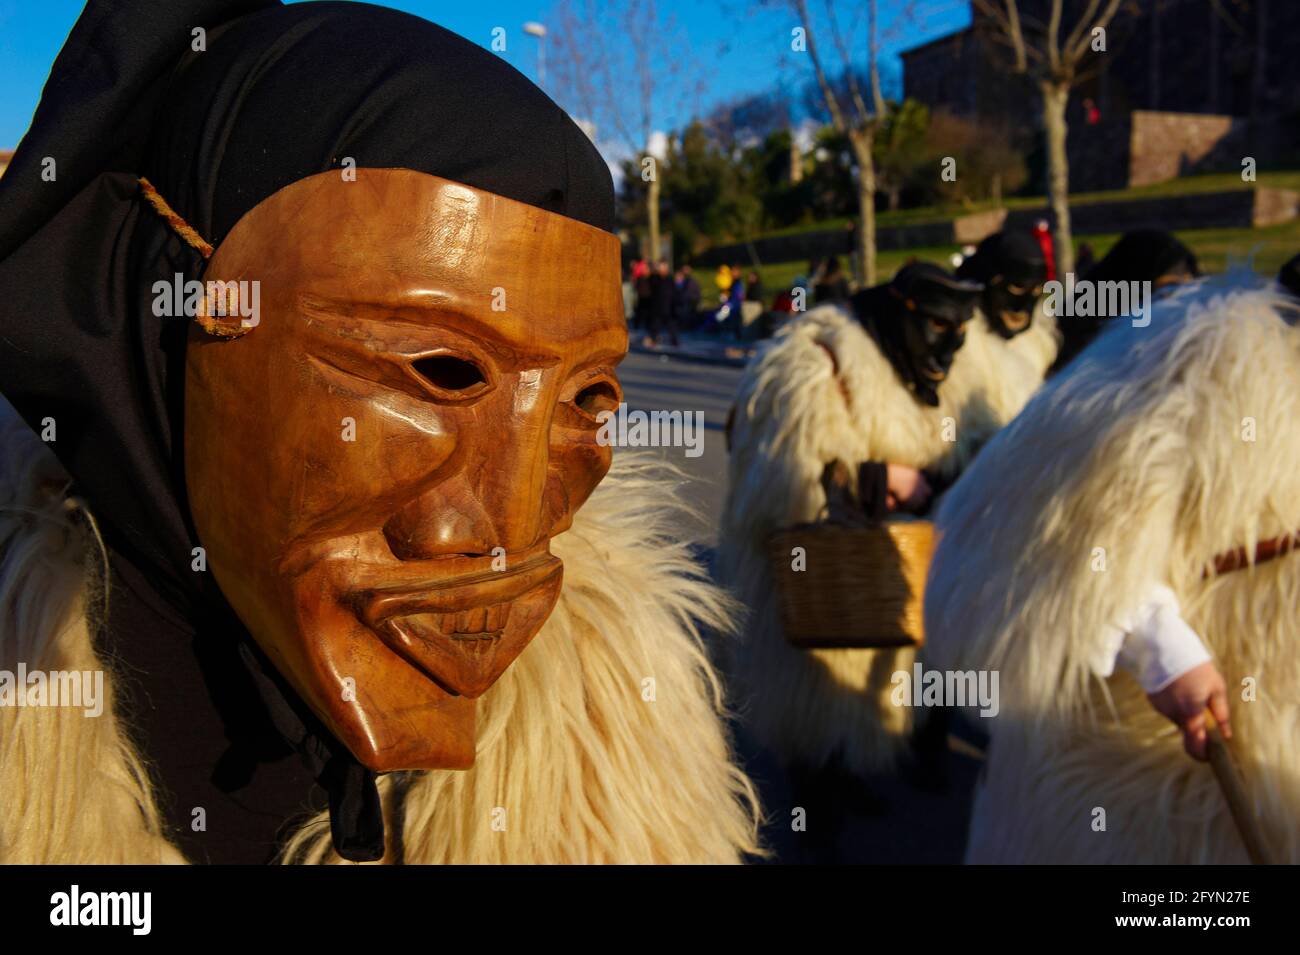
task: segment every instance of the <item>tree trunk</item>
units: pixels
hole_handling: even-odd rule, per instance
[[[856,239],[855,271],[863,286],[877,285],[876,262],[876,233],[875,212],[876,174],[874,165],[873,148],[874,132],[869,128],[850,131],[849,138],[859,172],[857,191],[859,210]]]
[[[1069,205],[1069,172],[1066,146],[1067,136],[1066,107],[1069,95],[1069,85],[1046,82],[1040,86],[1043,100],[1043,117],[1048,149],[1048,190],[1049,206],[1055,219],[1054,243],[1057,275],[1061,277],[1074,270],[1074,255]]]
[[[649,260],[656,263],[661,257],[660,242],[660,185],[656,163],[655,174],[648,183],[647,200],[647,210],[649,241]]]

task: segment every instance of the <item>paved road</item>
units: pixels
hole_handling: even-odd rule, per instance
[[[629,410],[700,411],[704,414],[705,429],[702,454],[695,458],[686,457],[682,448],[659,449],[661,453],[686,473],[690,480],[681,490],[686,499],[706,518],[698,529],[701,542],[712,546],[716,541],[716,526],[721,510],[726,483],[727,458],[723,427],[742,372],[739,368],[672,359],[666,356],[631,352],[618,369]]]
[[[922,774],[910,769],[902,775],[869,779],[865,786],[837,777],[821,776],[794,781],[761,750],[739,725],[736,742],[751,777],[758,783],[768,820],[763,839],[773,851],[772,861],[799,863],[954,863],[962,860],[973,785],[981,764],[978,759],[951,749],[941,756],[939,772]],[[688,459],[679,447],[660,451],[685,471],[688,479],[681,491],[703,515],[697,537],[711,547],[716,541],[717,525],[726,484],[727,457],[722,429],[741,374],[740,369],[633,352],[619,368],[629,410],[703,410],[706,429],[702,456]],[[797,834],[791,827],[794,807],[805,809],[807,830]],[[982,745],[979,734],[959,725],[952,728],[964,739]]]

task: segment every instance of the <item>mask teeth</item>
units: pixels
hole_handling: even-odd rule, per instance
[[[437,625],[439,630],[446,634],[490,634],[504,629],[509,618],[510,604],[505,603],[486,607],[482,607],[454,613],[437,614]]]
[[[496,631],[504,629],[507,624],[510,613],[511,605],[507,603],[505,604],[500,604],[487,608],[487,622],[486,626],[489,631]]]

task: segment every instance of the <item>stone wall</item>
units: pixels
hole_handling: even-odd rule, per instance
[[[1229,116],[1137,110],[1125,116],[1091,125],[1075,123],[1069,129],[1070,185],[1073,192],[1121,189],[1162,182],[1194,173],[1240,170],[1245,148],[1247,121]]]
[[[1240,170],[1245,148],[1245,121],[1224,115],[1135,111],[1132,117],[1127,186],[1138,186],[1161,182],[1198,172]]]

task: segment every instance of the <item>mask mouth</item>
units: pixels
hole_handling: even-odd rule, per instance
[[[932,357],[928,357],[919,370],[924,378],[929,381],[937,383],[947,378],[948,370]]]
[[[424,587],[384,593],[371,599],[360,617],[387,645],[449,693],[474,699],[487,690],[523,649],[544,622],[558,596],[563,567],[562,562],[543,549],[512,571],[478,573],[440,581],[429,581]]]
[[[500,636],[508,623],[512,604],[507,602],[453,613],[436,613],[409,615],[403,619],[410,621],[420,619],[427,627],[448,638],[464,642],[474,642]]]
[[[377,629],[393,618],[422,614],[458,617],[466,627],[454,627],[450,632],[476,633],[477,615],[515,600],[532,589],[561,567],[561,562],[549,553],[548,544],[544,543],[513,558],[506,554],[507,570],[472,568],[461,574],[440,577],[432,576],[423,581],[403,584],[401,588],[370,590],[363,598],[362,620],[373,629]],[[504,627],[509,612],[496,628]],[[436,561],[428,561],[425,566],[436,567]]]
[[[476,661],[494,654],[508,624],[512,603],[508,602],[454,613],[415,614],[393,619],[389,625],[399,628],[424,641],[450,640],[461,653]]]
[[[1000,320],[1007,329],[1013,331],[1021,331],[1028,327],[1030,320],[1030,313],[1028,310],[1022,311],[1016,311],[1002,310],[1000,313]]]

